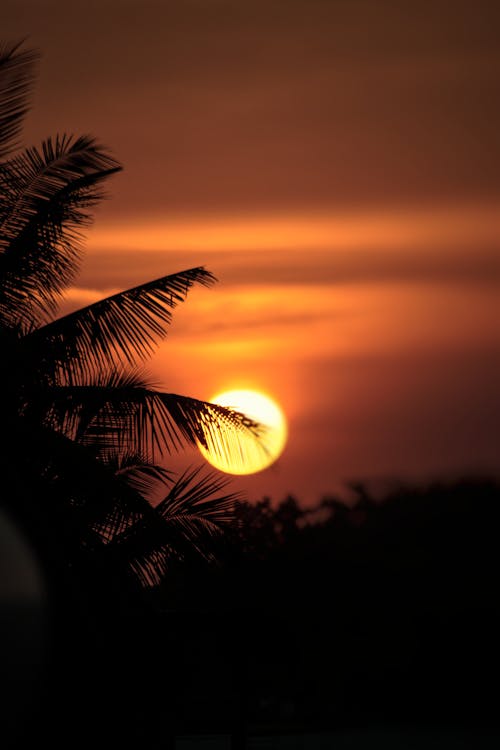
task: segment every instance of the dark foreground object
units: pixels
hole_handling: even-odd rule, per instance
[[[49,625],[48,664],[37,685],[39,701],[26,705],[25,721],[16,721],[16,737],[28,745],[35,736],[61,747],[126,743],[135,747],[181,747],[189,738],[218,735],[226,736],[232,748],[273,746],[268,738],[280,736],[279,747],[306,747],[304,737],[313,738],[311,747],[328,747],[322,740],[336,736],[335,747],[402,747],[430,747],[489,747],[500,735],[498,680],[500,665],[499,549],[500,487],[490,480],[466,480],[423,488],[403,488],[376,502],[360,489],[359,501],[351,511],[330,499],[315,516],[304,512],[290,498],[275,510],[268,505],[242,507],[243,526],[221,552],[220,566],[185,566],[172,571],[163,588],[144,596],[128,596],[95,570],[78,589],[84,596],[61,591]]]

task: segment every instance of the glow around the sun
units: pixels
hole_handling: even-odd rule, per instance
[[[210,446],[208,450],[200,444],[199,449],[208,462],[221,471],[236,475],[251,474],[264,470],[276,461],[283,451],[287,440],[288,433],[286,417],[277,403],[270,397],[260,392],[251,390],[230,390],[211,397],[210,402],[235,409],[263,425],[264,429],[259,444],[252,436],[247,436],[242,433],[236,433],[232,435],[232,445],[226,450],[220,443]]]

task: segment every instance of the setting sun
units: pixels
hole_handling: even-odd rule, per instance
[[[232,408],[244,414],[263,425],[264,431],[259,443],[249,437],[240,437],[238,441],[238,449],[224,452],[219,450],[220,446],[207,449],[199,444],[199,449],[208,462],[218,469],[227,473],[238,475],[257,473],[265,469],[275,462],[282,453],[286,443],[288,433],[286,419],[282,410],[274,400],[261,392],[250,390],[231,390],[216,395],[210,399],[211,403]]]

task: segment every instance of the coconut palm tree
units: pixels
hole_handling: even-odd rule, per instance
[[[79,561],[122,566],[144,586],[159,583],[170,561],[192,553],[211,556],[210,540],[221,533],[235,499],[218,475],[190,469],[176,480],[164,465],[165,456],[187,444],[209,446],[213,450],[241,453],[240,434],[258,439],[260,426],[239,412],[203,401],[154,389],[140,366],[166,334],[173,310],[195,284],[210,286],[216,280],[203,266],[165,275],[57,318],[58,305],[78,274],[83,252],[82,231],[92,220],[92,209],[103,196],[103,184],[122,167],[94,137],[61,135],[44,140],[40,146],[19,150],[18,140],[34,79],[37,55],[17,44],[0,50],[0,334],[2,354],[0,396],[5,449],[1,458],[5,505],[37,541],[74,565]],[[155,505],[150,500],[163,486],[163,499]]]

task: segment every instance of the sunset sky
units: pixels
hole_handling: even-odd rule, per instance
[[[499,473],[500,439],[500,168],[500,5],[490,2],[391,2],[368,0],[105,0],[81,2],[2,0],[2,42],[22,40],[41,51],[38,79],[24,133],[25,145],[38,145],[43,138],[63,132],[95,135],[125,167],[109,184],[109,199],[100,206],[87,236],[85,264],[67,304],[75,307],[150,279],[202,264],[220,280],[212,289],[194,288],[176,312],[168,337],[146,368],[163,389],[205,399],[224,389],[250,387],[273,395],[289,418],[289,442],[279,462],[259,474],[233,479],[232,488],[256,499],[268,494],[278,501],[290,492],[308,504],[354,480],[447,478],[474,472]],[[202,461],[192,450],[176,459],[181,467]]]

